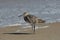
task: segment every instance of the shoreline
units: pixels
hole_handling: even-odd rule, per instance
[[[31,34],[32,32],[31,28],[28,28],[26,29],[27,31],[23,31],[24,30],[26,30],[22,28],[19,26],[9,27],[3,28],[1,29],[0,27],[0,40],[60,40],[60,22],[56,22],[56,23],[49,24],[49,27],[48,28],[40,29],[40,28],[36,30],[36,33],[35,34]],[[23,30],[19,32],[17,32],[15,31],[19,29],[19,30]],[[4,33],[11,33],[9,34],[2,34]],[[19,27],[20,27],[21,28],[19,28]],[[17,33],[14,33],[15,32]],[[11,34],[12,33],[14,34]]]

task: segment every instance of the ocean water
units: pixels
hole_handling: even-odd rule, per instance
[[[46,20],[46,24],[47,23],[60,22],[60,0],[0,0],[0,27],[3,26],[7,25],[11,25],[16,24],[17,25],[22,24],[26,25],[28,24],[24,21],[23,17],[19,18],[17,17],[22,14],[26,11],[33,15],[37,16],[39,18]]]

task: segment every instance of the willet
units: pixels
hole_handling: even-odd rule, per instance
[[[45,23],[45,20],[39,19],[35,16],[28,13],[29,12],[24,12],[23,14],[18,16],[19,17],[23,16],[23,17],[26,22],[31,24],[32,26],[33,33],[35,33],[35,24],[40,23]]]

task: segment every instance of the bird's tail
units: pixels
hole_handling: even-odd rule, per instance
[[[40,19],[35,20],[38,22],[36,23],[45,23],[47,21]]]

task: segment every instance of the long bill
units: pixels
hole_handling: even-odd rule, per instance
[[[20,15],[17,17],[22,17],[24,15]]]

